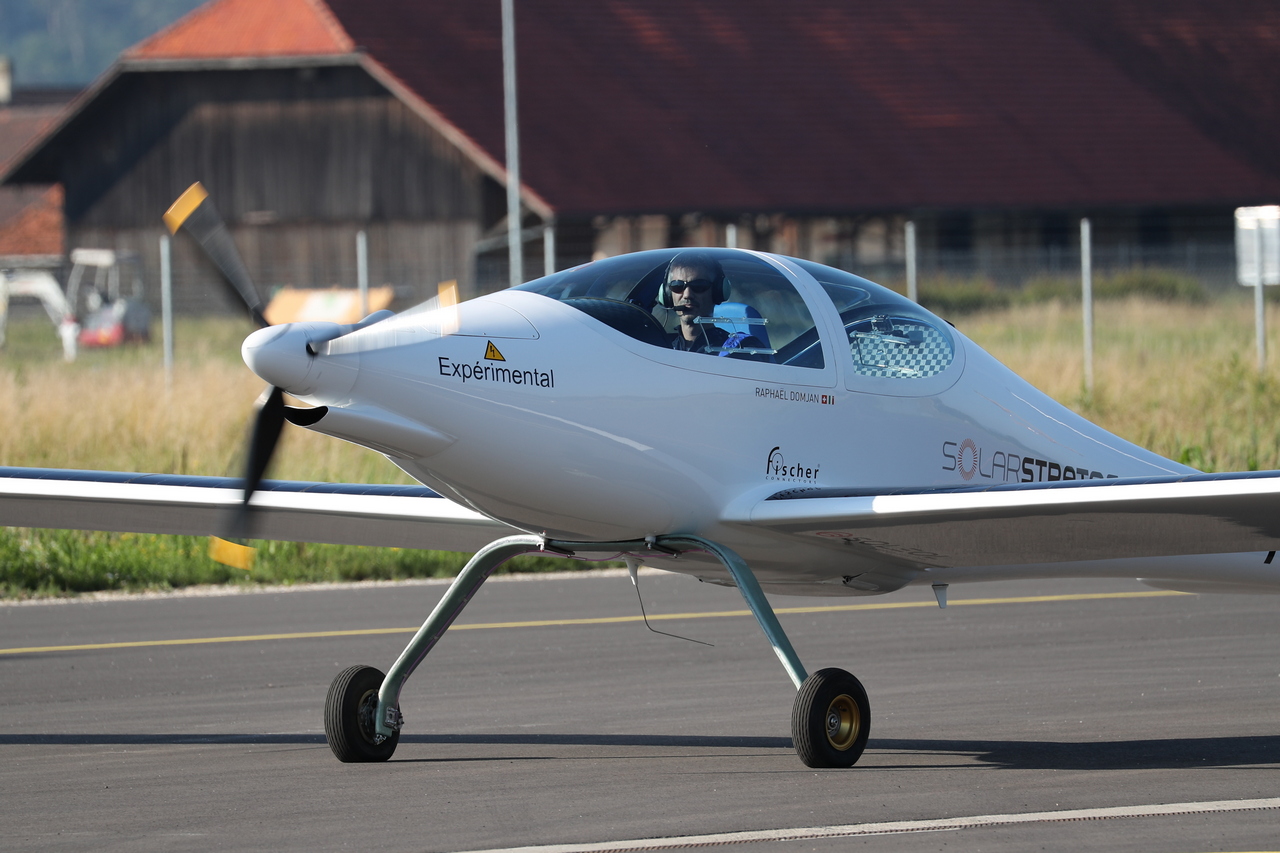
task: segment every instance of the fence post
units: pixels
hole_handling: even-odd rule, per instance
[[[1091,224],[1089,218],[1081,218],[1080,225],[1081,265],[1082,287],[1082,306],[1084,333],[1084,374],[1086,392],[1092,394],[1094,387],[1093,352],[1094,346],[1094,328],[1092,282],[1091,236]]]
[[[170,242],[169,234],[161,234],[160,239],[160,265],[162,317],[163,360],[166,388],[171,390],[174,358],[172,294]]]
[[[513,287],[523,283],[523,247],[518,123],[514,7],[513,0],[502,0],[501,5],[504,96],[504,117],[506,152],[508,253],[509,257],[509,285]]]
[[[369,298],[367,236],[366,230],[361,229],[356,236],[357,272],[357,280],[360,310],[360,318],[363,319],[369,315]]]
[[[1266,342],[1264,286],[1263,223],[1260,217],[1254,230],[1255,252],[1255,328],[1257,347],[1257,368],[1260,373],[1265,370],[1266,358]]]
[[[910,300],[918,303],[917,257],[916,228],[914,221],[907,221],[905,225],[905,245],[906,263],[907,295]]]
[[[544,244],[544,275],[548,276],[552,274],[556,271],[556,249],[555,228],[554,223],[550,222],[544,224],[543,236]]]

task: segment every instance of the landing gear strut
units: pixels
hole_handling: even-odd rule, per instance
[[[855,677],[839,669],[825,669],[808,676],[750,568],[736,553],[714,542],[694,536],[658,537],[654,540],[599,543],[550,541],[533,535],[518,535],[494,541],[472,557],[384,678],[379,671],[370,667],[353,667],[338,675],[330,689],[325,712],[325,732],[334,754],[342,761],[386,761],[395,750],[402,721],[397,703],[403,683],[418,666],[491,573],[505,561],[520,554],[543,551],[572,555],[575,551],[635,553],[659,550],[669,553],[700,549],[716,556],[727,569],[798,691],[792,714],[793,743],[802,761],[810,767],[849,767],[857,761],[866,746],[870,723],[870,710],[865,690]]]

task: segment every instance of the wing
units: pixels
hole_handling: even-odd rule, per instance
[[[226,523],[227,514],[241,499],[239,479],[34,468],[0,468],[0,525],[169,534],[218,535]],[[475,551],[497,538],[512,532],[513,528],[456,504],[423,487],[264,481],[253,497],[255,537],[317,543],[399,547],[438,550]]]
[[[725,521],[841,542],[894,559],[932,567],[993,566],[1280,550],[1280,472],[1251,472],[964,488],[916,489],[877,494],[837,489],[788,490],[755,504],[744,516]]]

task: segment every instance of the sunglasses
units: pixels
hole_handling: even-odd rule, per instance
[[[685,291],[686,287],[691,288],[694,293],[701,294],[708,292],[714,286],[714,282],[704,279],[698,279],[690,281],[674,280],[667,282],[671,292],[679,294]]]

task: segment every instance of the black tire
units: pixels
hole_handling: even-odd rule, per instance
[[[870,707],[864,688],[855,676],[836,668],[829,668],[812,673],[802,684],[793,706],[792,723],[793,744],[803,763],[812,768],[850,767],[859,759],[867,744],[870,726]]]
[[[376,737],[375,719],[379,691],[385,676],[381,671],[369,666],[353,666],[338,674],[329,689],[325,705],[324,726],[328,743],[336,757],[343,762],[376,762],[388,760],[398,745],[399,730],[378,744]]]

